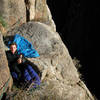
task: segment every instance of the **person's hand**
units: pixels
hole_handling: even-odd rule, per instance
[[[21,64],[22,62],[22,54],[20,54],[18,61],[17,59],[18,64]]]
[[[22,63],[22,59],[20,58],[17,60],[18,64],[21,64]]]
[[[20,58],[22,58],[22,54],[20,54]]]

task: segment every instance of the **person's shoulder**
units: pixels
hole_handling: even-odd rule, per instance
[[[12,51],[8,50],[4,52],[6,52],[6,54],[10,54],[11,52]]]
[[[6,52],[10,52],[10,50],[6,50],[8,51],[4,51]]]

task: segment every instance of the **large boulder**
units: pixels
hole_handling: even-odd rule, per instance
[[[36,7],[35,5],[35,16],[34,21],[36,21],[44,23],[50,26],[51,26],[52,30],[55,31],[56,31],[56,27],[54,21],[53,21],[51,13],[46,2],[46,0],[35,0],[36,5],[35,3]]]
[[[19,26],[23,23],[27,23],[25,22],[28,21],[32,20],[41,22],[46,24],[50,26],[51,26],[52,30],[56,31],[56,28],[53,20],[52,19],[51,13],[47,5],[46,0],[0,0],[0,17],[2,17],[4,21],[5,21],[7,25],[6,24],[7,28],[6,26],[7,29],[12,28],[18,26]]]
[[[0,0],[0,16],[3,17],[3,18],[7,24],[8,26],[12,26],[12,28],[15,24],[19,24],[20,23],[21,24],[26,22],[26,9],[25,5],[24,0]]]
[[[52,19],[51,13],[47,5],[46,0],[25,0],[26,12],[26,17],[27,21],[31,21],[32,20],[44,23],[52,27],[50,28],[54,31],[56,31],[56,27],[54,21]]]
[[[4,45],[2,35],[0,31],[0,100],[1,100],[2,97],[4,92],[10,92],[12,85],[12,78],[10,74],[9,68],[8,67],[8,63],[6,57],[5,51],[4,47],[5,49]]]
[[[80,79],[79,74],[71,58],[67,49],[63,43],[58,33],[51,30],[51,28],[44,24],[37,22],[29,22],[29,23],[21,25],[21,27],[16,27],[15,29],[11,30],[6,34],[9,36],[11,36],[17,33],[24,37],[33,44],[35,49],[39,52],[40,56],[41,57],[35,58],[29,58],[27,59],[34,63],[38,67],[42,74],[41,80],[44,84],[45,83],[39,90],[33,91],[33,95],[30,96],[23,93],[24,97],[22,96],[18,96],[19,99],[23,98],[23,100],[26,100],[30,98],[30,100],[69,100],[94,100],[94,99],[89,91],[85,85]]]

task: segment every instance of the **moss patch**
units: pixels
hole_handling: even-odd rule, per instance
[[[2,16],[0,14],[0,23],[1,23],[3,27],[7,27],[7,24],[4,20]]]

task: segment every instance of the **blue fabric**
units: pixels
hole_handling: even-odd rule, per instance
[[[28,82],[32,79],[30,75],[31,74],[29,74],[27,69],[25,69],[24,74],[25,81]]]
[[[35,81],[40,82],[40,79],[38,75],[30,65],[29,64],[27,68],[33,80],[34,77],[35,79]]]
[[[29,81],[33,82],[31,81],[34,77],[35,80],[33,81],[34,83],[34,87],[37,87],[35,86],[40,85],[40,79],[38,75],[30,65],[28,65],[24,72],[24,76],[26,83],[28,81],[29,83]]]
[[[11,73],[13,78],[16,79],[18,79],[18,76],[16,72],[13,72]]]
[[[17,48],[18,54],[22,54],[26,57],[30,58],[35,57],[39,57],[40,56],[36,50],[34,48],[30,42],[23,37],[18,34],[17,33],[14,37],[13,41],[9,41],[9,44],[14,42],[15,43],[17,44]]]

